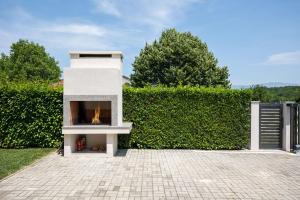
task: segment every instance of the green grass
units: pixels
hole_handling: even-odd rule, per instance
[[[0,149],[0,179],[2,179],[7,176],[15,172],[23,167],[28,165],[35,161],[35,160],[40,158],[54,151],[56,149],[50,148],[30,148],[26,149]]]

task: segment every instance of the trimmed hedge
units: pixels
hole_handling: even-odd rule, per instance
[[[135,148],[172,149],[176,148],[189,149],[241,149],[247,146],[249,136],[250,116],[250,104],[252,92],[249,90],[236,90],[217,88],[198,88],[192,87],[164,88],[157,87],[153,88],[125,88],[123,91],[123,97],[124,121],[133,121],[134,127],[129,136],[123,135],[119,136],[119,144],[120,148]]]
[[[45,147],[58,147],[62,140],[62,132],[61,134],[63,105],[62,99],[62,89],[58,88],[54,89],[42,84],[24,84],[20,85],[1,86],[0,90],[0,147],[5,148]]]
[[[151,148],[156,149],[171,148],[206,149],[240,149],[246,147],[249,137],[248,133],[250,122],[250,110],[251,90],[235,90],[216,88],[196,88],[190,87],[168,88],[154,87],[156,88],[123,88],[123,103],[124,121],[133,121],[133,128],[130,135],[119,135],[119,148]],[[63,114],[63,94],[61,88],[51,88],[45,85],[24,84],[20,86],[4,86],[0,87],[0,147],[5,148],[48,147],[57,147],[62,141],[62,136],[61,131]]]

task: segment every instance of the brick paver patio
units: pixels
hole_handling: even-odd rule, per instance
[[[109,158],[94,155],[74,156],[66,158],[56,154],[52,154],[44,158],[35,164],[16,174],[0,182],[0,199],[119,199],[300,199],[300,156],[283,153],[251,153],[243,152],[176,150],[128,150],[127,152],[121,151],[119,157]]]

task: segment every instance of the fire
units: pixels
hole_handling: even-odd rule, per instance
[[[95,109],[94,116],[92,119],[92,124],[100,124],[100,106],[99,106]]]

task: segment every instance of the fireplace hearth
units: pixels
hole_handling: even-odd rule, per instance
[[[117,152],[118,138],[118,134],[129,134],[133,123],[122,121],[122,53],[118,51],[75,51],[70,53],[71,60],[70,61],[71,67],[64,70],[64,119],[62,132],[64,136],[64,156],[69,156],[75,154],[90,153],[105,154],[112,157]]]

